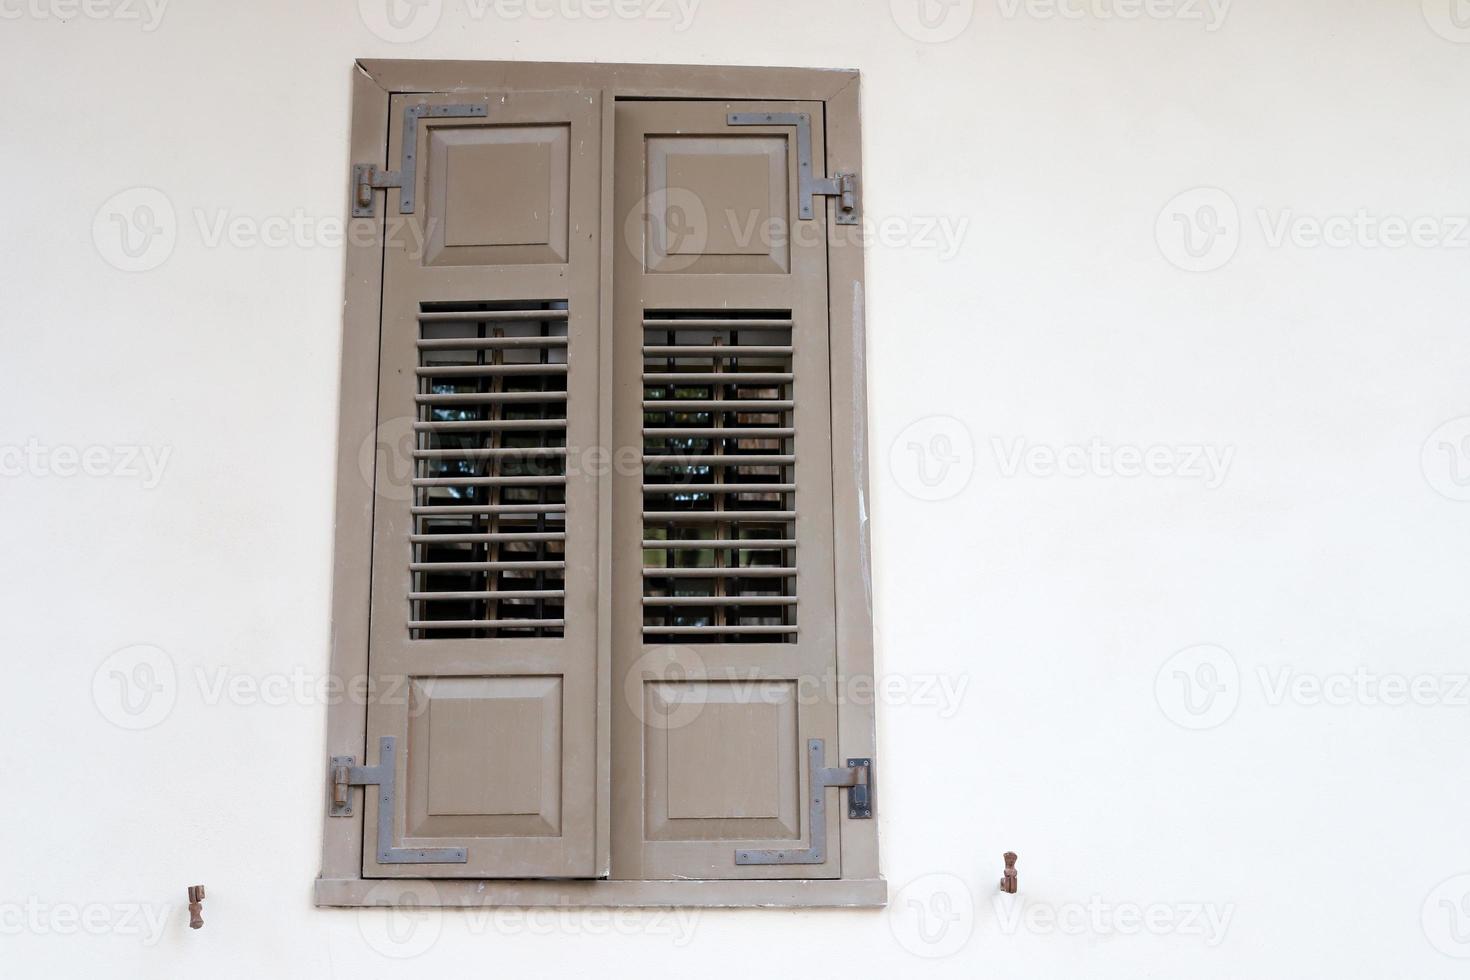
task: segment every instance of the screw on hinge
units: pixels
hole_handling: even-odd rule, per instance
[[[190,928],[196,930],[202,928],[204,924],[202,917],[202,902],[205,897],[205,890],[202,884],[188,887],[188,908],[190,915]]]
[[[1005,867],[1000,884],[1000,891],[1009,894],[1016,894],[1018,889],[1018,874],[1015,867],[1018,856],[1013,852],[1005,852],[1003,856]]]

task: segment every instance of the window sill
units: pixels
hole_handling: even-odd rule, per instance
[[[355,908],[385,904],[385,885],[400,886],[418,906],[455,907],[687,907],[720,908],[884,908],[887,903],[887,887],[885,879],[820,880],[644,881],[610,880],[575,881],[565,880],[376,879],[320,879],[315,880],[315,904],[319,907]]]

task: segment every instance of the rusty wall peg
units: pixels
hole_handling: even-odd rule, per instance
[[[190,928],[196,930],[203,927],[202,910],[202,902],[205,897],[205,890],[202,884],[188,887],[188,907],[190,915]]]
[[[1015,852],[1006,852],[1003,856],[1005,867],[1003,876],[1000,882],[1000,891],[1009,894],[1016,894],[1018,889],[1018,874],[1015,867],[1018,856]]]

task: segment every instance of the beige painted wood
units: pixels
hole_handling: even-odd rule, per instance
[[[375,695],[368,712],[369,746],[386,734],[399,739],[398,847],[466,847],[466,864],[379,864],[372,834],[364,844],[364,874],[369,877],[573,877],[595,875],[597,607],[597,471],[584,463],[597,443],[599,95],[591,92],[521,93],[476,97],[489,108],[485,119],[425,118],[419,123],[417,210],[400,218],[396,191],[379,203],[404,230],[385,249],[380,368],[370,667]],[[411,472],[412,424],[418,419],[420,304],[490,301],[567,303],[565,624],[563,636],[416,637],[410,632],[414,519],[410,508],[421,499],[404,483]],[[463,95],[394,96],[393,120],[413,103],[467,103]],[[397,129],[390,132],[389,160],[403,158]],[[367,826],[375,826],[377,794],[367,794]]]
[[[874,690],[875,661],[870,557],[871,525],[868,502],[869,432],[867,425],[864,226],[829,223],[829,287],[832,418],[834,481],[834,558],[837,610],[836,620],[839,673],[856,690]],[[876,878],[880,875],[878,829],[883,800],[883,765],[872,702],[846,701],[839,710],[840,736],[844,757],[866,757],[874,759],[875,805],[873,820],[844,822],[842,843],[843,875],[854,878]],[[830,96],[825,112],[827,173],[850,172],[863,175],[860,130],[860,82],[856,74]],[[834,213],[835,203],[828,201],[829,214]]]
[[[666,65],[607,63],[361,59],[358,64],[387,92],[454,92],[558,89],[605,89],[614,97],[679,99],[696,98],[763,100],[828,100],[858,78],[857,70],[772,67],[671,64]]]
[[[373,230],[373,235],[347,235],[339,403],[331,638],[331,673],[345,695],[329,706],[327,739],[322,754],[324,828],[322,874],[330,878],[354,877],[361,874],[363,823],[360,806],[348,817],[327,817],[331,795],[328,758],[347,755],[361,760],[366,746],[366,701],[360,694],[367,671],[373,497],[370,476],[362,471],[360,448],[372,442],[375,428],[382,259],[383,210],[379,208],[375,219],[355,219]],[[386,166],[389,95],[360,67],[354,68],[350,160]],[[350,213],[351,188],[344,197],[344,214]]]
[[[822,112],[816,103],[639,101],[617,105],[613,224],[622,232],[614,248],[614,445],[643,447],[643,318],[676,312],[790,311],[794,383],[797,635],[792,643],[644,643],[643,473],[618,471],[613,488],[613,682],[620,695],[613,698],[613,878],[639,879],[809,878],[839,877],[840,805],[828,800],[827,849],[821,864],[736,865],[737,849],[796,848],[809,844],[806,739],[822,738],[829,747],[829,766],[838,753],[835,626],[825,222],[792,220],[797,212],[798,163],[794,128],[729,126],[729,112]],[[816,159],[824,152],[816,133]]]
[[[376,162],[381,168],[398,165],[386,153],[389,93],[438,91],[480,94],[515,89],[601,89],[603,132],[610,135],[618,97],[825,100],[827,172],[861,169],[857,71],[749,67],[366,60],[354,67],[351,152],[342,164]],[[838,665],[843,678],[871,677],[873,669],[866,493],[867,435],[863,386],[864,250],[858,229],[829,225],[832,421],[835,440],[845,451],[833,455]],[[368,571],[371,554],[372,487],[360,474],[360,448],[374,427],[381,247],[349,235],[347,247],[331,660],[331,673],[350,688],[367,674]],[[842,821],[843,880],[735,881],[437,881],[439,893],[447,899],[505,904],[808,906],[877,906],[886,901],[886,887],[879,876],[877,821]],[[361,880],[362,810],[350,818],[326,818],[318,905],[359,905],[374,882]],[[330,792],[325,755],[362,755],[366,745],[366,714],[361,700],[349,697],[329,707],[322,785],[324,813]],[[841,755],[877,755],[873,705],[845,703],[839,713]],[[612,222],[613,141],[602,142],[600,255],[607,270],[620,234]],[[599,698],[622,699],[611,680],[611,596],[604,589],[598,600]],[[603,445],[611,445],[611,330],[600,339],[599,429]],[[599,493],[599,567],[605,581],[611,568],[611,481],[604,481]],[[598,716],[597,781],[605,787],[610,773],[611,713],[603,709]],[[598,810],[597,867],[607,869],[610,814],[606,806]],[[612,296],[605,290],[599,299],[602,323],[612,318]],[[883,802],[881,757],[876,768],[879,810]]]

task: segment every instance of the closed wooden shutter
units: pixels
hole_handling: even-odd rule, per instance
[[[856,244],[850,183],[826,178],[825,102],[767,99],[785,86],[856,109],[852,77],[794,72],[742,101],[676,98],[684,90],[586,66],[498,67],[477,83],[440,67],[387,95],[388,138],[381,162],[354,164],[354,215],[384,232],[380,280],[348,277],[356,309],[379,297],[375,403],[358,398],[353,444],[371,416],[371,550],[357,595],[344,591],[339,609],[361,609],[367,626],[339,644],[364,651],[371,697],[347,738],[334,737],[329,821],[361,828],[361,878],[504,879],[438,883],[458,899],[615,894],[616,901],[673,900],[704,880],[700,901],[800,901],[790,879],[856,879],[808,886],[842,902],[882,901],[870,815],[871,705],[838,709],[839,671],[870,671],[860,539],[838,538],[833,522],[861,530],[860,377],[860,270],[835,249]],[[579,72],[610,91],[497,89],[501,75],[538,80]],[[829,303],[841,309],[850,333],[832,334]],[[701,96],[725,83],[708,73]],[[834,455],[833,419],[846,428]]]
[[[415,161],[414,182],[380,202],[389,217],[384,259],[369,663],[373,685],[367,725],[371,753],[385,736],[394,740],[393,838],[401,849],[464,849],[464,862],[384,863],[371,833],[364,845],[364,874],[372,876],[566,877],[595,875],[597,682],[598,474],[582,463],[598,441],[598,236],[600,100],[595,92],[394,96],[390,119],[409,121],[390,136],[389,160]],[[368,792],[366,824],[375,827],[383,794]],[[438,107],[474,105],[479,115],[435,114]],[[415,210],[400,215],[400,195],[412,192]]]
[[[619,470],[613,492],[613,675],[620,688],[613,700],[613,878],[837,878],[839,815],[812,783],[812,740],[821,739],[829,767],[837,761],[836,658],[825,208],[809,221],[799,217],[800,156],[793,126],[730,124],[730,113],[821,113],[820,103],[629,101],[616,105],[613,215],[623,226],[614,263],[614,439],[619,446],[637,448],[637,471]],[[823,159],[820,126],[812,132],[814,158]]]

